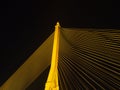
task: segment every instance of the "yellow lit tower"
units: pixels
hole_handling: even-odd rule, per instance
[[[55,27],[54,36],[53,49],[52,53],[51,64],[49,73],[45,87],[45,90],[59,90],[58,77],[58,60],[59,46],[59,41],[60,29],[60,25],[58,21]]]

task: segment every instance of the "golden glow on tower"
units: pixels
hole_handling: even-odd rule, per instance
[[[58,21],[55,27],[54,37],[53,48],[51,61],[51,65],[48,77],[45,87],[45,90],[59,90],[58,79],[58,59],[59,45],[59,40],[60,30],[59,32],[60,25]]]

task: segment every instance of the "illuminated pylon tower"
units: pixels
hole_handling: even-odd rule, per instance
[[[51,65],[49,73],[45,87],[45,90],[59,90],[58,77],[58,60],[59,46],[59,41],[60,29],[59,31],[60,25],[58,21],[55,27],[54,37],[53,48],[51,61]]]

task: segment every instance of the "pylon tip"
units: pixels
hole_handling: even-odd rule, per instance
[[[58,22],[55,24],[58,26],[60,26],[60,23]]]

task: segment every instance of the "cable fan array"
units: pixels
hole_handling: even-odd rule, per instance
[[[120,90],[120,31],[118,30],[113,30],[105,29],[107,30],[87,29],[81,29],[61,28],[60,40],[59,59],[58,67],[59,75],[59,86],[60,90]]]

